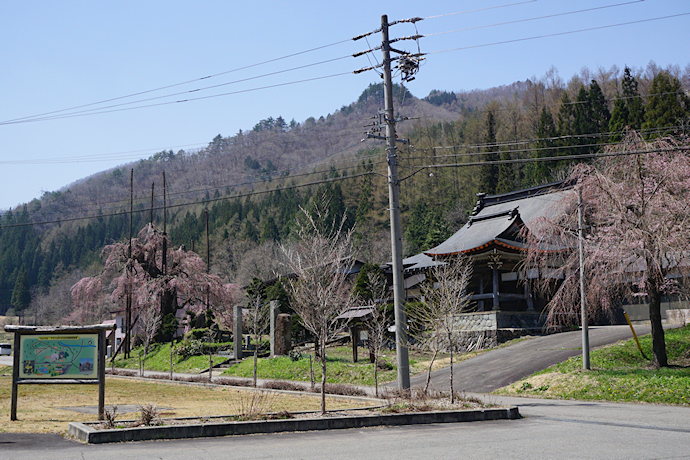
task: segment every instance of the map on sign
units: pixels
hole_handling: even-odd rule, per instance
[[[51,336],[29,335],[22,335],[20,345],[20,359],[19,378],[78,378],[83,379],[98,378],[96,366],[98,361],[97,354],[98,334],[80,334],[60,335],[56,334]]]

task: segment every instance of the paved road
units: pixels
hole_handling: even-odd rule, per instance
[[[481,393],[488,393],[569,358],[581,354],[582,339],[580,330],[544,336],[532,337],[505,348],[494,349],[453,366],[454,372],[454,388],[458,391]],[[595,348],[621,340],[632,338],[631,329],[627,326],[605,326],[589,328],[590,347]],[[450,366],[432,373],[431,388],[440,391],[448,391],[450,386]],[[427,375],[420,375],[411,378],[411,387],[423,387]],[[647,334],[651,330],[649,325],[640,325],[634,327],[638,335]]]
[[[495,397],[482,396],[496,403],[516,404],[524,418],[520,420],[355,429],[336,431],[293,433],[168,441],[154,441],[100,445],[81,445],[54,435],[28,435],[0,434],[0,459],[30,458],[55,460],[80,458],[89,459],[156,458],[167,459],[268,458],[341,459],[364,458],[387,459],[503,458],[538,459],[566,458],[621,459],[690,458],[690,408],[650,405],[640,405]]]

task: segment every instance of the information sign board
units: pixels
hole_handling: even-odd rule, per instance
[[[39,378],[44,379],[58,378],[85,379],[98,379],[98,334],[76,334],[21,335],[20,354],[19,379],[25,379]]]

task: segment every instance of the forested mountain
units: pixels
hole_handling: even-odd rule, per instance
[[[132,217],[134,234],[151,220],[163,227],[163,176],[165,180],[166,225],[173,247],[185,245],[206,257],[206,209],[210,236],[211,271],[234,283],[247,284],[254,276],[267,277],[278,269],[278,244],[289,242],[294,232],[294,220],[300,206],[309,206],[311,196],[327,194],[333,216],[348,215],[347,224],[355,227],[358,257],[377,264],[389,260],[388,207],[384,145],[378,140],[361,141],[365,131],[376,128],[376,113],[383,106],[382,84],[366,88],[358,100],[327,115],[298,122],[271,116],[256,123],[253,129],[228,136],[218,135],[199,151],[163,151],[147,159],[91,176],[3,214],[0,220],[0,315],[7,311],[24,312],[29,322],[48,323],[61,321],[71,310],[69,287],[83,274],[95,273],[101,266],[100,251],[106,245],[129,236],[130,174],[133,170],[134,210]],[[619,139],[625,127],[640,130],[648,137],[682,133],[688,128],[690,69],[660,69],[652,63],[645,70],[613,69],[585,70],[565,83],[553,69],[544,76],[496,88],[463,92],[433,91],[421,100],[399,85],[395,92],[396,115],[409,119],[398,125],[398,136],[411,142],[400,145],[401,209],[408,256],[439,243],[465,222],[479,192],[498,193],[544,183],[563,177],[575,155],[590,154]]]

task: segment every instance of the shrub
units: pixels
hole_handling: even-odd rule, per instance
[[[159,420],[160,411],[153,403],[149,403],[141,406],[141,423],[146,426],[156,425],[160,424],[160,418]]]
[[[302,352],[296,349],[293,349],[289,351],[288,355],[290,359],[294,362],[296,362],[303,358]]]
[[[183,339],[175,348],[175,352],[180,356],[185,359],[190,357],[199,355],[203,354],[203,343],[199,340],[191,340]]]

